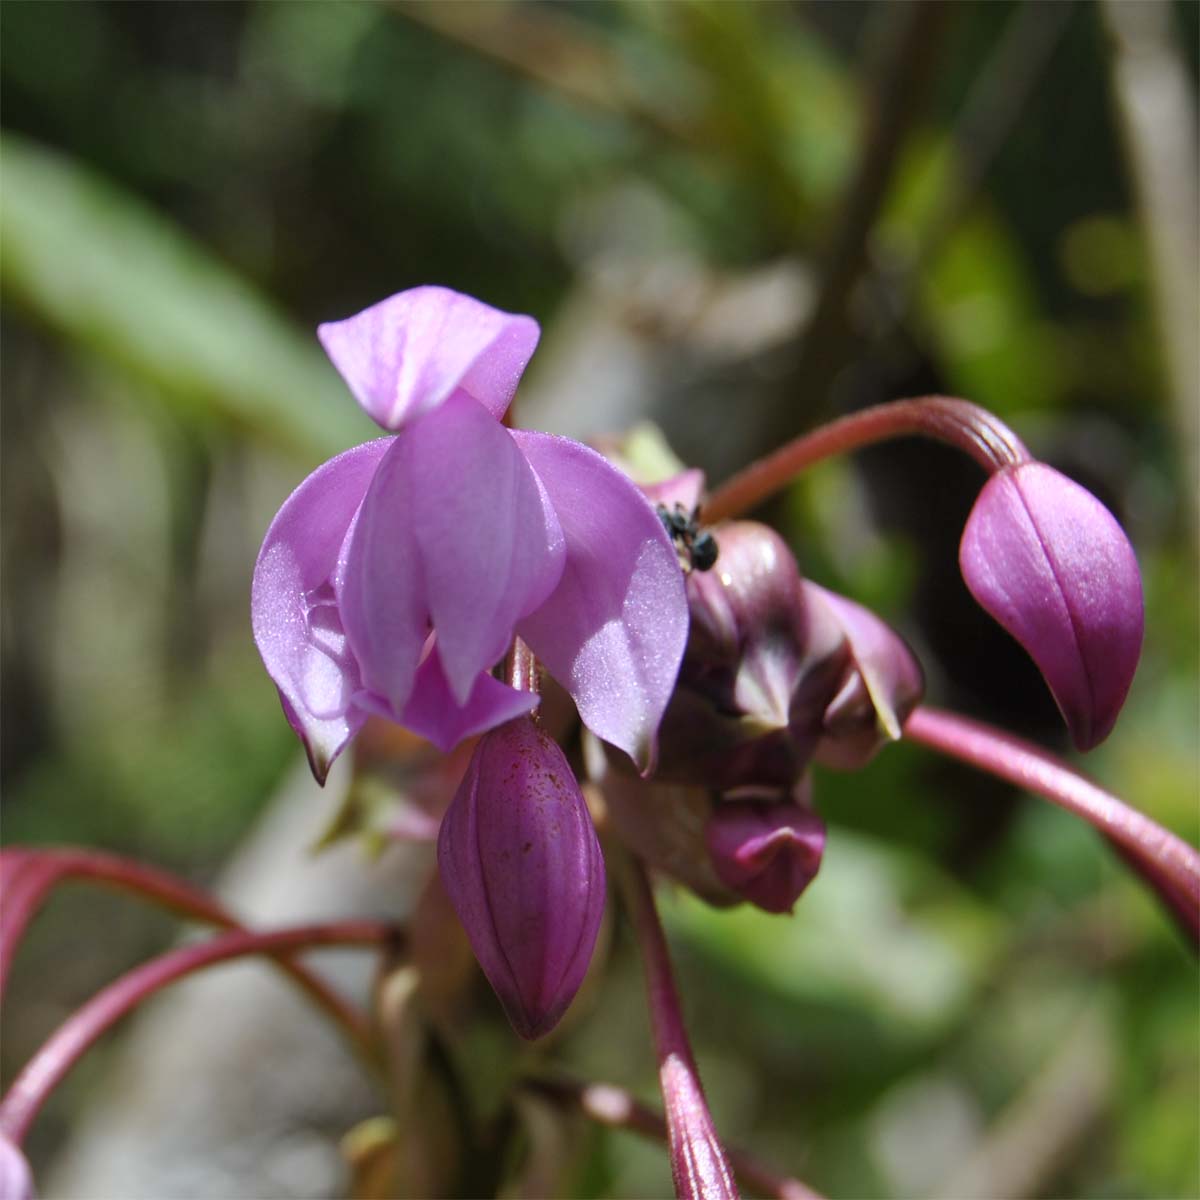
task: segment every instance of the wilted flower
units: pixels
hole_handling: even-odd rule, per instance
[[[678,687],[664,717],[659,777],[723,790],[750,786],[791,787],[813,759],[842,769],[862,766],[885,741],[898,739],[903,721],[921,697],[924,681],[917,662],[900,637],[870,611],[802,578],[788,545],[771,528],[752,522],[733,522],[713,530],[721,551],[714,571],[690,574],[687,585],[691,625]]]
[[[810,607],[828,609],[844,635],[850,655],[837,689],[822,713],[822,735],[815,751],[816,762],[839,769],[852,770],[864,767],[883,745],[900,738],[905,720],[924,696],[924,676],[918,661],[902,638],[877,615],[854,601],[804,580],[805,596]]]
[[[528,1039],[544,1035],[559,1021],[585,977],[605,906],[605,871],[598,840],[580,789],[561,749],[527,717],[505,724],[482,737],[457,793],[442,822],[438,843],[438,861],[443,884],[466,930],[475,954],[517,1032]]]
[[[766,912],[788,913],[819,871],[825,843],[825,823],[806,803],[741,799],[716,802],[706,828],[706,840],[715,871],[724,884]]]
[[[1099,744],[1113,728],[1136,669],[1143,636],[1143,597],[1138,566],[1128,539],[1108,510],[1084,488],[1044,463],[1026,462],[993,474],[976,501],[960,542],[960,565],[965,580],[976,600],[1030,653],[1050,688],[1080,751]]]
[[[688,625],[682,580],[673,546],[649,503],[628,479],[592,450],[565,438],[505,428],[500,422],[538,337],[537,324],[441,288],[416,288],[319,331],[325,348],[366,412],[396,435],[352,449],[321,466],[285,502],[266,535],[255,571],[252,606],[255,640],[319,780],[370,712],[399,722],[444,748],[531,710],[537,697],[497,681],[490,672],[518,633],[571,695],[585,724],[647,768],[653,759],[655,733],[675,680]]]

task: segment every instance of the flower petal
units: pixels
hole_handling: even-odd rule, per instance
[[[566,438],[515,430],[512,436],[537,473],[553,504],[566,539],[566,564],[557,587],[541,607],[518,624],[518,632],[573,697],[583,722],[598,736],[626,751],[644,772],[653,766],[659,722],[675,684],[687,636],[688,616],[683,577],[674,548],[654,510],[634,484],[595,452]]]
[[[514,690],[483,671],[479,674],[465,704],[460,705],[451,691],[435,645],[418,669],[413,691],[404,709],[400,724],[432,742],[443,752],[448,752],[464,738],[496,727],[514,718],[528,714],[538,703],[537,693]]]
[[[346,532],[392,439],[380,439],[349,450],[321,466],[302,483],[284,503],[267,532],[254,571],[251,606],[254,638],[267,670],[279,690],[287,718],[304,743],[315,775],[322,782],[332,761],[361,725],[364,718],[350,701],[359,684],[358,665],[346,642],[331,582]]]
[[[415,537],[422,559],[425,594],[445,676],[460,704],[466,704],[480,672],[491,668],[508,649],[517,620],[538,608],[559,582],[565,561],[564,537],[548,495],[509,432],[478,405],[460,393],[416,425],[402,438],[410,480]]]
[[[323,347],[365,412],[386,429],[395,430],[414,418],[439,406],[458,388],[466,392],[498,420],[507,409],[539,337],[538,325],[531,317],[509,314],[445,288],[426,286],[403,291],[345,320],[322,324],[317,331]]]
[[[924,674],[916,658],[901,636],[871,610],[805,579],[803,587],[810,612],[822,608],[832,615],[844,634],[851,656],[836,694],[827,697],[822,719],[822,735],[816,757],[821,764],[844,770],[860,770],[886,742],[900,739],[904,723],[924,695]]]
[[[1080,751],[1092,748],[1108,736],[1122,706],[1138,662],[1143,634],[1143,602],[1140,575],[1134,553],[1122,529],[1104,506],[1080,485],[1043,463],[1028,462],[995,474],[981,490],[965,528],[960,548],[960,565],[965,581],[978,602],[1028,651],[1046,680]]]

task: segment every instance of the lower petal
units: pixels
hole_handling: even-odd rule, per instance
[[[465,704],[458,703],[449,685],[436,644],[418,669],[412,694],[402,713],[401,723],[410,730],[428,739],[444,752],[448,752],[464,738],[496,727],[516,717],[527,714],[538,704],[538,697],[535,693],[516,690],[500,682],[485,672],[479,674]]]

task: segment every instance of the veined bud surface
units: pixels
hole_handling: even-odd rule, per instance
[[[602,853],[583,796],[562,750],[528,718],[518,718],[483,736],[442,824],[438,841],[438,862],[445,889],[465,929],[476,956],[517,1033],[530,1040],[544,1035],[555,1026],[577,993],[587,971],[604,910],[606,881]]]
[[[980,605],[1026,649],[1043,675],[1063,715],[1077,749],[1088,750],[1107,738],[1123,704],[1140,656],[1144,623],[1141,578],[1132,547],[1113,515],[1084,488],[1044,463],[1026,462],[996,473],[980,492],[964,530],[960,548],[960,565],[965,582]]]
[[[801,774],[821,735],[821,714],[847,663],[848,649],[836,620],[825,608],[809,606],[795,559],[785,542],[771,528],[752,522],[734,522],[714,530],[720,551],[714,570],[689,574],[687,586],[691,625],[679,682],[661,727],[659,777],[721,789],[750,785],[787,786]]]

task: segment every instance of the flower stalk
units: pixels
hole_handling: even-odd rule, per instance
[[[732,1169],[715,1128],[706,1101],[684,1023],[666,942],[645,870],[640,861],[630,855],[624,861],[623,886],[642,953],[652,1032],[659,1062],[660,1084],[664,1100],[673,1183],[678,1200],[735,1200],[739,1196]]]
[[[1163,827],[1071,769],[1063,762],[1033,744],[970,719],[922,705],[910,715],[903,729],[905,737],[1032,791],[1080,817],[1099,830],[1172,911],[1194,945],[1200,946],[1200,853]]]
[[[731,477],[713,492],[703,507],[703,520],[708,525],[748,512],[788,485],[800,471],[826,458],[899,437],[922,436],[943,442],[971,456],[989,475],[1032,459],[1030,453],[1015,433],[991,413],[967,401],[951,397],[931,396],[879,404],[842,417],[796,438]]]
[[[523,1086],[561,1105],[569,1104],[597,1123],[612,1128],[625,1130],[661,1142],[667,1142],[669,1137],[667,1122],[661,1113],[639,1101],[628,1091],[614,1084],[595,1082],[589,1083],[557,1076],[531,1078],[524,1081]],[[743,1182],[770,1200],[822,1200],[822,1195],[799,1180],[781,1174],[743,1150],[729,1146],[727,1156],[737,1175]]]
[[[48,1097],[92,1045],[117,1022],[162,988],[202,969],[237,958],[259,954],[273,957],[323,946],[350,946],[385,947],[397,939],[396,927],[378,920],[352,920],[329,923],[305,925],[265,932],[235,929],[198,944],[171,951],[124,974],[69,1017],[22,1069],[0,1103],[0,1134],[19,1146]]]
[[[177,915],[228,930],[243,929],[237,919],[208,894],[168,872],[101,851],[77,848],[14,848],[0,852],[0,967],[0,997],[4,992],[11,964],[30,921],[35,917],[53,887],[68,879],[86,880],[122,891],[160,906]],[[310,999],[344,1031],[361,1060],[370,1065],[376,1065],[375,1043],[369,1020],[316,973],[283,954],[276,959],[280,968],[308,995]]]

